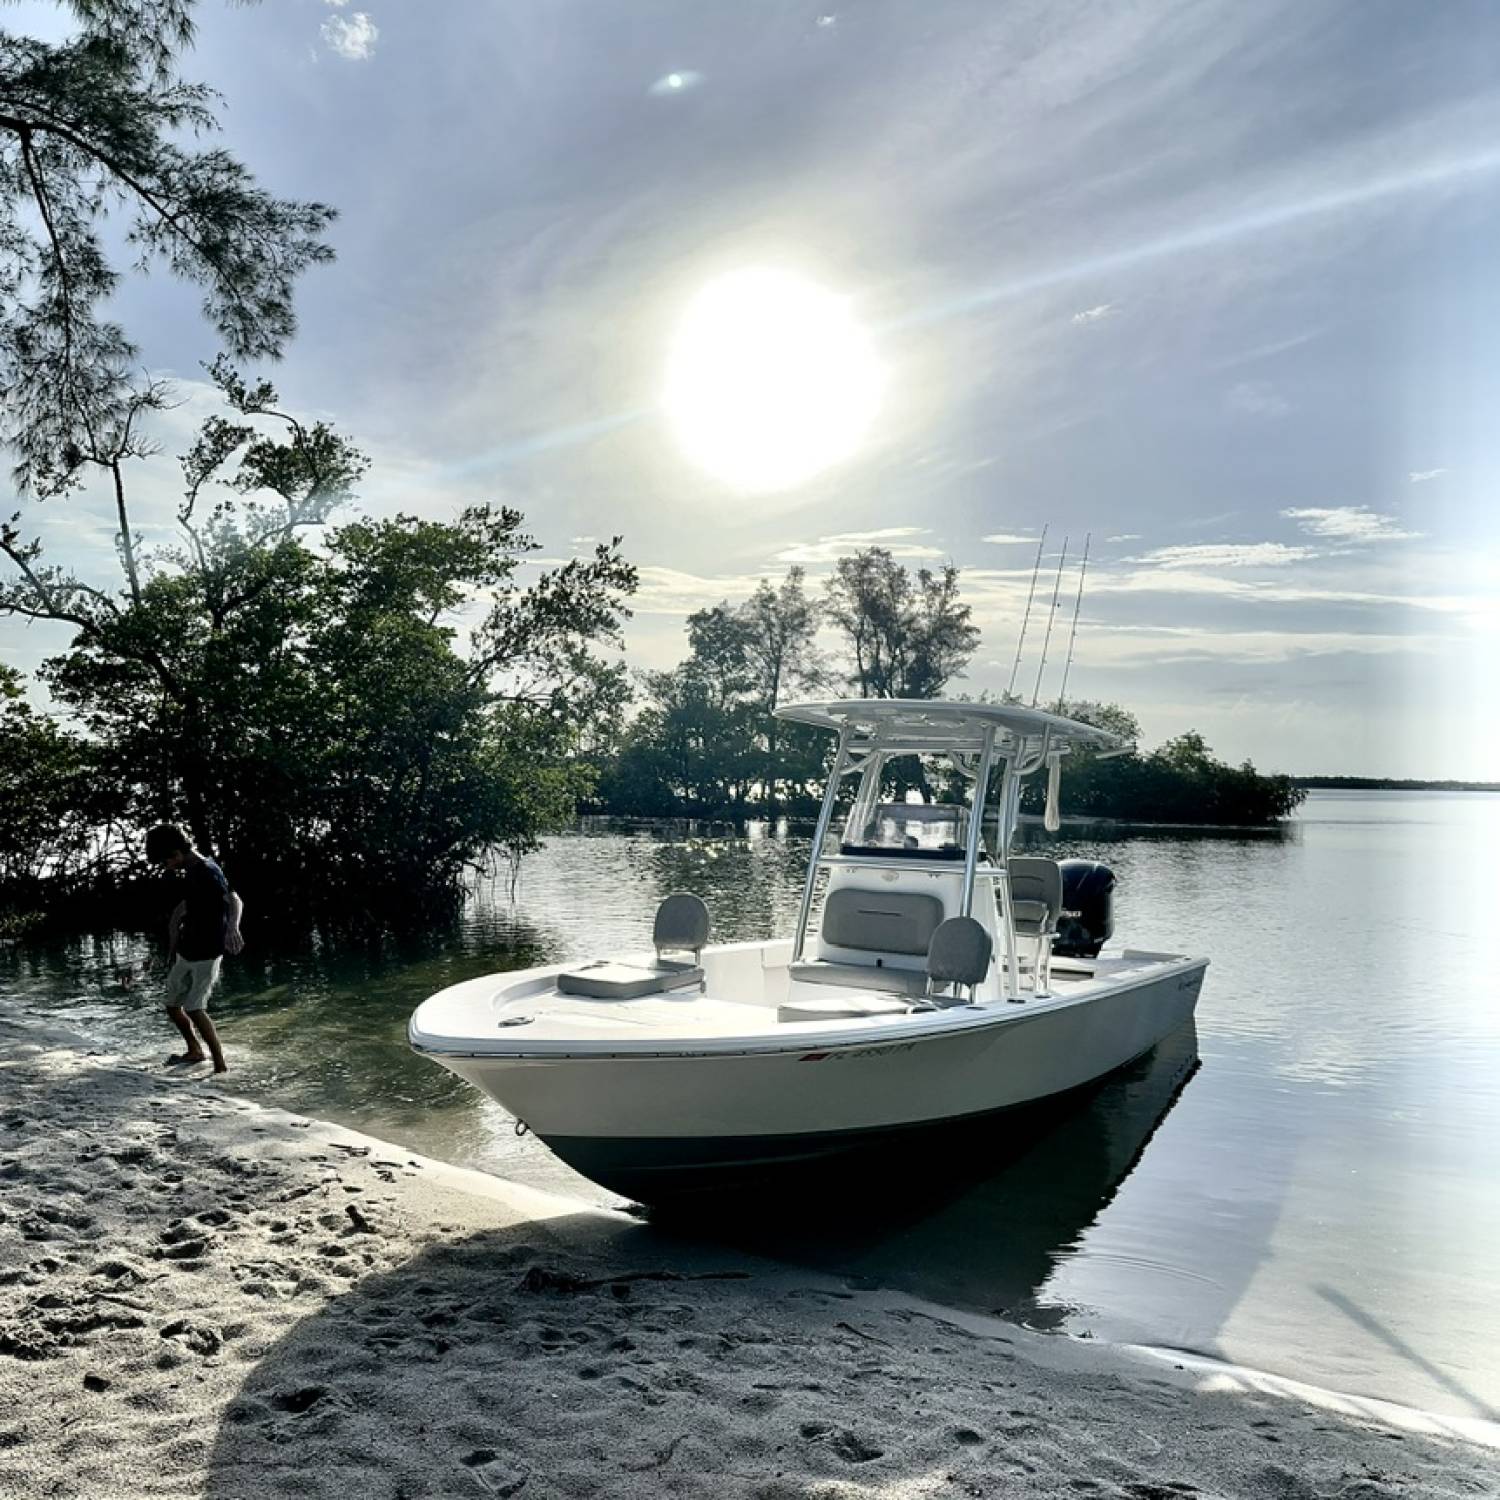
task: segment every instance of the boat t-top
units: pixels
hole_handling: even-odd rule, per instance
[[[578,1172],[623,1195],[652,1203],[936,1127],[954,1126],[1084,1087],[1141,1056],[1193,1016],[1208,960],[1136,949],[1100,956],[1112,929],[1112,872],[1098,863],[1011,854],[1025,778],[1046,771],[1048,826],[1057,827],[1060,766],[1070,753],[1118,753],[1127,746],[1104,729],[1018,705],[916,700],[856,700],[786,705],[777,717],[826,729],[837,738],[793,934],[768,941],[711,944],[711,912],[692,892],[667,895],[641,952],[483,976],[445,989],[419,1005],[408,1026],[411,1046],[483,1090]]]

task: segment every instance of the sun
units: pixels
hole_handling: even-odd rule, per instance
[[[668,357],[664,403],[667,417],[684,455],[738,492],[761,493],[790,489],[857,452],[879,407],[885,377],[869,336],[852,315],[847,300],[792,272],[758,267],[729,273],[707,284],[690,301],[675,332]]]

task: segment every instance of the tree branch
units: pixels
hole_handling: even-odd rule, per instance
[[[105,639],[98,620],[60,602],[57,593],[32,567],[24,549],[15,546],[13,529],[0,526],[0,549],[19,570],[37,597],[38,605],[32,606],[12,597],[0,596],[0,613],[19,614],[32,619],[47,619],[73,624],[100,645]],[[188,698],[181,682],[158,653],[148,648],[130,649],[115,641],[108,647],[121,656],[148,666],[156,675],[167,693],[180,703]],[[118,620],[121,616],[121,610],[107,594],[74,578],[67,578],[60,586],[69,592],[91,598]]]
[[[63,311],[62,327],[64,346],[64,362],[70,394],[91,444],[97,444],[91,417],[84,404],[78,400],[74,371],[74,312],[70,274],[45,182],[38,163],[32,139],[32,130],[21,122],[14,122],[20,126],[18,132],[23,160],[36,204],[48,236],[56,270]]]
[[[221,288],[236,306],[242,307],[246,305],[237,287],[209,248],[184,227],[181,212],[175,212],[135,175],[110,154],[95,145],[84,136],[44,115],[37,120],[29,121],[0,113],[0,129],[10,129],[21,137],[24,153],[28,150],[31,135],[37,131],[50,134],[64,141],[97,163],[122,182],[156,213],[159,219],[190,246],[212,270]]]
[[[143,602],[135,556],[133,540],[127,513],[125,491],[120,459],[115,455],[109,464],[114,484],[118,517],[121,530],[122,553],[132,600],[137,607]]]

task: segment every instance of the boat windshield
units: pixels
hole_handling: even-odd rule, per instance
[[[866,817],[860,818],[858,808],[845,833],[840,852],[850,854],[959,860],[963,858],[968,824],[968,809],[957,805],[898,802],[876,803]]]

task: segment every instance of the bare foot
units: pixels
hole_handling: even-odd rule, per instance
[[[217,1065],[213,1070],[214,1075],[221,1075],[228,1072],[227,1063],[225,1064]]]
[[[200,1051],[169,1056],[166,1060],[168,1066],[197,1064],[208,1060],[207,1054]]]

